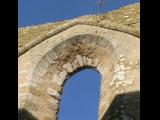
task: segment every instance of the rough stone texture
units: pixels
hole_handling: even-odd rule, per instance
[[[141,6],[137,3],[135,4],[124,7],[121,8],[117,10],[115,10],[106,14],[94,15],[90,15],[82,16],[78,18],[71,20],[54,23],[49,23],[42,25],[26,27],[27,28],[19,28],[18,32],[19,42],[18,47],[19,47],[18,51],[19,53],[17,54],[21,55],[32,47],[46,39],[52,36],[69,28],[78,24],[90,25],[97,26],[101,27],[115,30],[120,31],[131,34],[135,36],[140,37],[140,14],[139,16],[140,11],[139,6]]]
[[[88,68],[94,69],[100,72],[101,78],[101,89],[99,105],[99,116],[98,120],[139,120],[139,101],[140,81],[140,70],[139,66],[140,54],[140,40],[138,34],[136,37],[133,31],[131,33],[122,31],[122,33],[118,28],[112,29],[105,27],[99,25],[104,22],[101,18],[98,23],[96,19],[101,17],[107,20],[108,19],[113,22],[115,21],[119,24],[128,24],[127,21],[129,21],[128,16],[131,14],[135,15],[134,19],[129,18],[133,21],[139,21],[139,15],[137,15],[139,8],[139,4],[135,4],[120,9],[107,14],[108,15],[90,16],[91,17],[85,16],[72,21],[79,20],[82,22],[85,21],[91,21],[95,23],[95,25],[83,24],[76,24],[61,30],[55,34],[50,34],[51,36],[45,38],[41,41],[35,44],[26,51],[19,55],[18,60],[18,81],[19,85],[18,94],[19,94],[18,101],[18,105],[19,109],[24,110],[28,112],[27,114],[31,113],[32,117],[41,120],[56,120],[59,109],[59,102],[61,98],[63,87],[68,78],[78,71],[83,69]],[[44,34],[42,28],[37,36],[39,37],[40,32],[44,36],[48,34],[47,30],[46,28]],[[136,22],[134,28],[139,31],[139,26]],[[24,46],[30,42],[30,40],[24,44]],[[24,118],[25,115],[20,115]],[[24,30],[27,28],[21,28]],[[24,38],[20,38],[22,40],[22,42]],[[109,23],[105,24],[111,25]],[[126,15],[124,18],[124,14]]]

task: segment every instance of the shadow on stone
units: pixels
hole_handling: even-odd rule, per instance
[[[31,113],[24,109],[18,109],[18,120],[39,120],[31,114]]]
[[[140,120],[140,92],[138,91],[134,92],[132,92],[118,95],[115,97],[107,111],[102,119],[103,120]]]

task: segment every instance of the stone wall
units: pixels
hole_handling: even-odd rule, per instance
[[[43,39],[32,46],[28,47],[27,51],[26,51],[19,55],[18,60],[18,102],[19,114],[21,119],[36,120],[56,120],[59,109],[59,104],[61,97],[63,87],[70,76],[76,72],[83,69],[88,68],[95,69],[100,72],[101,78],[101,89],[99,105],[99,116],[98,120],[114,120],[118,119],[127,120],[139,120],[139,102],[140,80],[140,67],[139,63],[140,59],[140,38],[137,36],[128,32],[120,31],[113,29],[98,26],[103,20],[100,20],[96,27],[96,25],[92,25],[76,24],[65,29],[63,29],[55,34],[51,34],[47,37],[43,37]],[[130,6],[121,9],[127,11],[127,8],[132,11],[132,9],[134,14],[134,10]],[[135,4],[133,8],[138,8],[139,4]],[[22,48],[29,43],[25,43]],[[83,17],[80,17],[81,21],[83,20]],[[39,39],[33,39],[36,40],[41,40]],[[137,30],[135,26],[133,27]],[[112,15],[109,16],[112,18]]]
[[[19,46],[18,51],[18,55],[20,55],[22,54],[32,47],[46,39],[73,26],[80,24],[87,25],[97,26],[123,32],[134,35],[135,36],[140,37],[140,14],[139,16],[140,10],[140,5],[137,3],[135,4],[123,7],[120,9],[110,12],[106,14],[94,15],[86,16],[82,16],[78,18],[71,20],[53,23],[50,23],[42,25],[36,26],[32,26],[24,28],[20,28],[18,31],[19,44],[17,45]]]

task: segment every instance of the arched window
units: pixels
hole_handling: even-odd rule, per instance
[[[98,110],[100,91],[100,76],[99,72],[93,69],[84,69],[73,75],[68,79],[64,86],[60,103],[60,108],[58,116],[58,120],[98,120]]]

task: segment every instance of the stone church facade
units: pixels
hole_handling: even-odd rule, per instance
[[[67,20],[55,23],[48,23],[36,26],[32,26],[23,28],[19,28],[18,33],[18,97],[19,119],[24,120],[57,120],[57,116],[59,111],[59,104],[61,97],[63,87],[70,76],[83,69],[88,68],[97,70],[101,76],[101,85],[99,105],[98,120],[140,120],[140,53],[140,4],[136,3],[110,12],[106,14],[91,15],[87,16],[82,16],[71,20]]]

